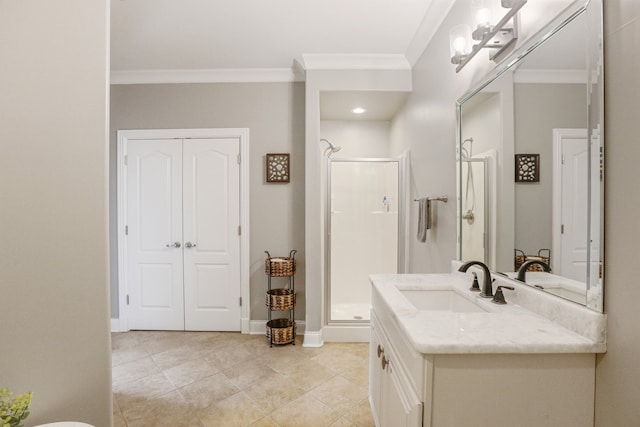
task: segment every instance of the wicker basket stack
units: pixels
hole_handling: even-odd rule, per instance
[[[296,326],[294,319],[294,310],[296,302],[296,296],[294,288],[294,281],[293,277],[296,269],[295,250],[291,252],[289,257],[273,257],[267,252],[267,257],[265,261],[265,273],[269,279],[269,287],[266,294],[265,301],[268,311],[269,319],[266,325],[266,335],[270,345],[277,344],[287,344],[291,343],[295,344]],[[283,288],[271,289],[271,281],[273,277],[289,277],[289,288]],[[272,319],[271,316],[272,311],[289,311],[289,318],[284,318]]]

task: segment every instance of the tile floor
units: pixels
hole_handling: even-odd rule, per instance
[[[275,346],[270,348],[264,336],[216,332],[187,332],[133,331],[112,334],[112,343],[114,427],[162,426],[185,427],[252,426],[347,426],[366,427],[374,425],[368,401],[368,343],[327,343],[321,348],[303,348],[301,337],[297,338],[296,345]]]

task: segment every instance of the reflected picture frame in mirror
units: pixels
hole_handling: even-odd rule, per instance
[[[550,273],[544,272],[537,263],[530,264],[524,276],[526,283],[541,290],[586,306],[597,312],[603,312],[604,278],[604,194],[603,33],[601,0],[587,0],[573,3],[546,26],[518,47],[477,84],[457,101],[457,157],[456,167],[458,199],[458,260],[467,261],[480,257],[479,252],[468,247],[470,233],[483,234],[484,262],[494,270],[516,279],[515,254],[522,253],[529,259],[536,260],[541,249],[548,251],[545,261],[552,268]],[[485,176],[486,190],[483,202],[485,220],[474,224],[475,230],[470,231],[468,218],[474,214],[468,207],[470,159],[486,160]],[[523,184],[514,184],[515,165],[513,160],[516,153],[540,153],[541,170],[540,181]],[[571,143],[569,135],[584,135],[581,141]],[[575,166],[573,181],[563,172]],[[551,51],[562,56],[555,59],[547,53]],[[473,154],[469,155],[470,139],[473,145]]]

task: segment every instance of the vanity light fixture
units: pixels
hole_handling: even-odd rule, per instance
[[[352,109],[351,112],[355,114],[363,114],[367,112],[367,109],[366,109],[362,107],[356,107]]]
[[[492,30],[491,21],[491,12],[489,0],[472,0],[471,5],[472,12],[475,22],[476,27],[473,32],[472,35],[473,40],[480,41]]]
[[[460,71],[482,48],[488,48],[493,50],[489,59],[494,60],[512,44],[517,40],[517,12],[526,4],[527,0],[501,0],[501,6],[509,10],[495,26],[491,26],[491,13],[490,0],[472,0],[471,6],[476,26],[472,33],[469,26],[463,24],[453,27],[450,31],[450,40],[451,62],[457,65],[456,72]],[[472,40],[479,42],[472,45]],[[511,22],[511,27],[505,27]]]

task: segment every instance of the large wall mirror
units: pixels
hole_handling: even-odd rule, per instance
[[[603,197],[604,181],[602,7],[600,0],[574,3],[545,28],[516,50],[476,87],[458,101],[458,238],[459,260],[483,260],[492,270],[517,278],[521,269],[520,280],[539,289],[603,312]],[[521,268],[523,261],[542,261]],[[545,272],[543,263],[551,267],[551,272]]]

